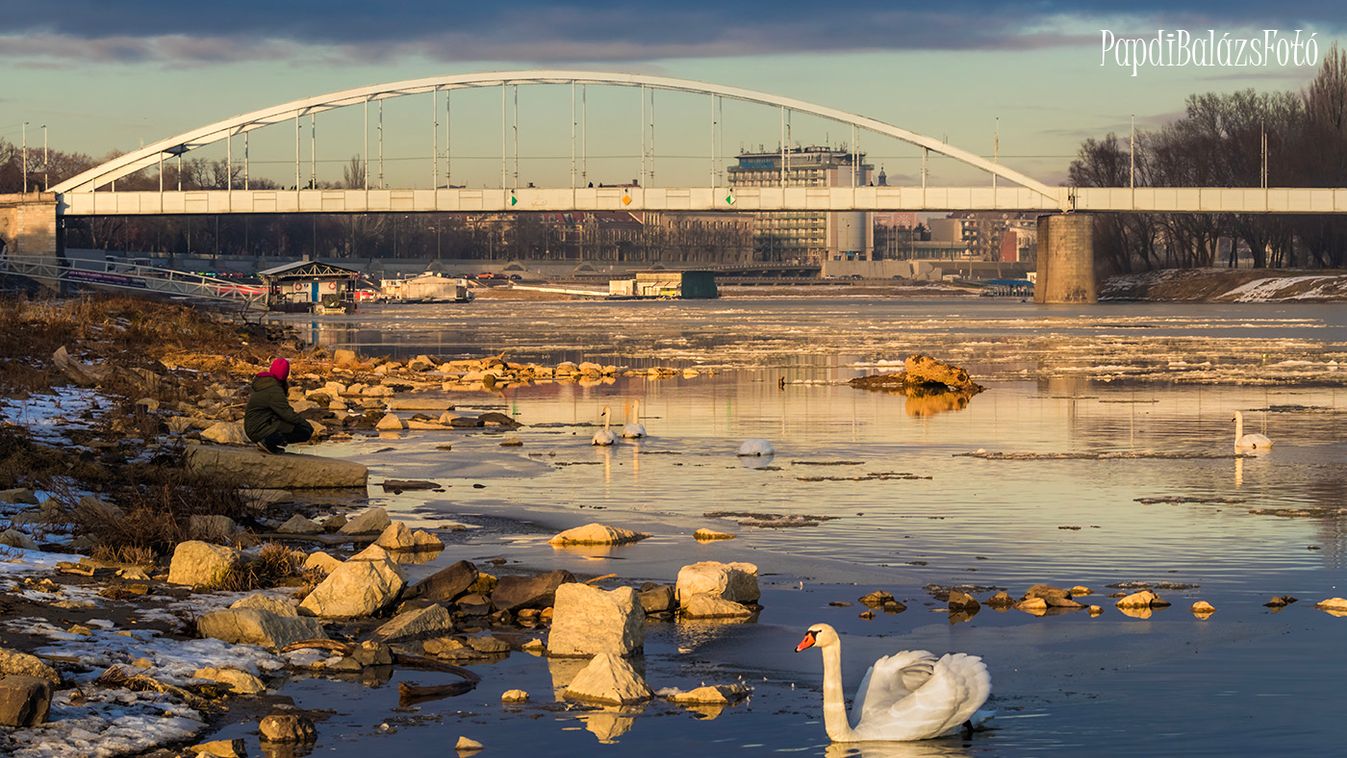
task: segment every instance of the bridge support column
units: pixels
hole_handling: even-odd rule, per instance
[[[1038,221],[1037,278],[1034,289],[1034,302],[1042,304],[1097,303],[1093,242],[1093,216],[1088,214],[1070,213],[1039,216]]]
[[[49,258],[57,264],[63,256],[63,239],[58,227],[56,194],[52,193],[0,194],[0,254],[19,256]],[[46,289],[57,291],[59,286],[53,282],[38,282]]]

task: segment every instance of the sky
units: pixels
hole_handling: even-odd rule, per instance
[[[1313,66],[1180,67],[1131,69],[1100,53],[1105,30],[1117,37],[1153,37],[1160,28],[1247,38],[1272,28],[1287,37],[1314,35],[1321,55],[1345,34],[1347,10],[1336,1],[1114,2],[944,0],[938,3],[853,1],[843,8],[788,0],[650,2],[341,2],[241,0],[199,8],[154,0],[65,0],[57,4],[0,0],[0,137],[19,142],[22,121],[29,121],[28,144],[40,144],[43,123],[52,145],[99,156],[129,149],[228,116],[317,94],[387,81],[484,71],[559,68],[656,74],[754,89],[867,115],[989,157],[1050,183],[1059,183],[1082,138],[1153,126],[1180,115],[1187,94],[1210,91],[1298,89],[1314,75]],[[704,98],[657,94],[653,144],[654,184],[705,184],[710,163],[709,108]],[[523,88],[519,96],[521,178],[546,186],[569,182],[569,94],[556,89]],[[601,181],[623,181],[639,171],[640,99],[636,90],[589,93],[588,174]],[[449,156],[456,184],[500,183],[500,96],[467,93],[455,100]],[[421,95],[388,102],[385,117],[385,170],[390,184],[425,187],[441,171],[431,165],[437,106]],[[318,117],[318,178],[339,180],[342,165],[361,151],[360,114],[347,109]],[[720,153],[779,144],[779,115],[769,109],[726,106]],[[253,140],[254,175],[293,176],[294,127],[277,126]],[[919,182],[920,153],[899,143],[861,135],[861,148],[898,183]],[[791,143],[849,143],[850,128],[793,114]],[[932,182],[975,184],[985,179],[950,161],[935,161]],[[304,124],[303,175],[309,174],[308,124]],[[225,155],[218,145],[198,154],[215,160]]]

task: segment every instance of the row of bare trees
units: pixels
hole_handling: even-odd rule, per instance
[[[1158,129],[1137,132],[1132,155],[1128,135],[1085,140],[1069,171],[1071,185],[1126,187],[1134,177],[1136,186],[1303,187],[1341,187],[1347,184],[1347,53],[1335,47],[1329,51],[1315,79],[1299,92],[1260,93],[1250,90],[1224,94],[1212,93],[1188,97],[1184,116]],[[1253,267],[1341,267],[1347,264],[1347,218],[1329,215],[1228,214],[1134,214],[1102,215],[1096,219],[1096,252],[1102,264],[1116,273],[1171,267],[1236,266],[1244,256]]]

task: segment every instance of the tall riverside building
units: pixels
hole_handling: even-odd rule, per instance
[[[873,251],[873,230],[869,212],[861,211],[790,211],[753,214],[755,256],[760,260],[809,263],[819,263],[825,260],[871,260]],[[870,181],[873,166],[865,164],[865,155],[824,146],[803,146],[774,151],[744,152],[739,155],[736,164],[727,168],[730,187],[776,187],[782,185],[784,160],[784,184],[789,187],[839,187],[866,186]]]

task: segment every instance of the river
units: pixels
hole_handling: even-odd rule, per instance
[[[325,747],[352,756],[393,740],[402,755],[440,755],[460,732],[496,748],[579,755],[663,752],[853,754],[828,748],[820,722],[818,657],[791,651],[808,624],[826,620],[843,634],[849,688],[876,656],[904,648],[976,652],[992,671],[999,728],[974,737],[863,751],[863,755],[1214,754],[1318,750],[1347,736],[1337,713],[1337,680],[1347,667],[1342,620],[1313,608],[1314,601],[1344,593],[1347,378],[1347,312],[1338,306],[1112,304],[1080,309],[995,300],[763,297],[664,303],[478,301],[469,305],[370,308],[353,316],[294,321],[316,342],[374,353],[452,357],[502,351],[519,361],[591,360],[625,366],[695,368],[672,378],[541,384],[460,396],[459,407],[504,409],[525,423],[519,448],[501,448],[498,434],[455,434],[451,452],[434,432],[330,444],[329,453],[360,458],[380,477],[431,478],[449,485],[444,493],[373,497],[427,525],[468,525],[426,571],[462,558],[670,582],[679,565],[699,559],[750,560],[762,567],[765,608],[754,623],[709,627],[651,624],[644,665],[653,688],[744,678],[758,687],[751,701],[706,720],[659,702],[638,713],[575,710],[549,702],[556,665],[519,653],[485,671],[483,686],[466,696],[395,712],[396,688],[384,681],[358,702],[324,679],[296,679],[285,691],[306,707],[329,707],[342,741]],[[981,612],[968,620],[949,619],[925,585],[972,585],[980,598],[1001,587],[1017,596],[1032,582],[1091,586],[1102,616]],[[921,401],[851,388],[844,380],[893,366],[918,350],[965,366],[987,389],[964,404]],[[554,551],[544,543],[553,531],[595,519],[654,534],[638,545],[603,551]],[[587,444],[600,408],[608,406],[620,422],[638,399],[649,439],[600,450]],[[1174,605],[1142,620],[1121,614],[1107,595],[1148,581]],[[1233,414],[1276,442],[1268,456],[1235,457]],[[882,587],[909,605],[907,612],[862,619],[856,597]],[[724,512],[824,517],[808,526],[767,529]],[[733,454],[742,439],[770,438],[778,453],[769,460],[741,460]],[[733,541],[698,546],[687,536],[700,526],[736,532]],[[498,694],[515,686],[532,691],[536,705],[503,710]],[[1202,598],[1218,608],[1210,619],[1196,619],[1187,607]],[[1302,601],[1275,613],[1263,601],[1286,593]]]

